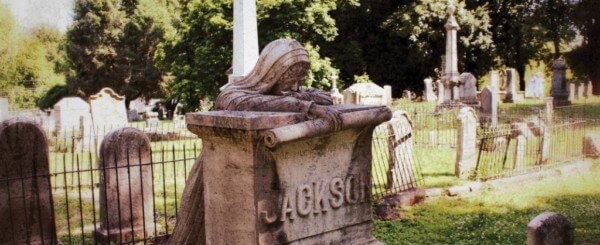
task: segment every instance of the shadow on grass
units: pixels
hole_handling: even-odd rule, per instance
[[[521,209],[518,205],[502,205],[479,201],[459,198],[453,199],[441,199],[414,208],[406,213],[403,219],[395,221],[375,221],[375,236],[381,241],[387,244],[526,244],[527,223],[539,214],[547,210],[565,215],[573,224],[575,228],[575,238],[577,243],[589,243],[596,244],[600,243],[600,195],[594,194],[592,195],[566,195],[558,197],[533,197],[534,204]]]

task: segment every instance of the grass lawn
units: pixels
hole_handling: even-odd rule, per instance
[[[596,161],[593,171],[577,176],[563,176],[508,185],[501,189],[489,190],[475,196],[459,198],[442,197],[413,208],[407,211],[402,219],[397,221],[375,221],[375,236],[381,241],[387,244],[526,244],[527,225],[532,218],[545,211],[551,211],[559,213],[567,217],[575,227],[575,238],[577,243],[587,243],[596,244],[600,243],[600,161]]]

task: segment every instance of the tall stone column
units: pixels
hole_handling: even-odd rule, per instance
[[[232,74],[230,77],[230,82],[246,75],[253,69],[258,59],[259,55],[256,9],[256,0],[234,0],[234,17],[233,50],[233,69]]]
[[[551,95],[554,99],[554,106],[564,106],[572,104],[569,99],[569,90],[567,81],[566,76],[566,63],[562,58],[558,58],[554,63],[552,67],[553,71]]]
[[[443,79],[445,89],[449,91],[453,91],[450,98],[446,97],[445,102],[459,99],[458,89],[453,89],[453,87],[458,86],[459,80],[458,64],[457,41],[457,32],[460,28],[454,16],[454,13],[456,9],[453,3],[453,0],[449,0],[447,10],[449,17],[445,25],[445,28],[447,32],[446,39],[446,45],[444,75]]]

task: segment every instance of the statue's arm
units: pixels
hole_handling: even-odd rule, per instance
[[[264,111],[287,112],[293,112],[308,113],[313,103],[312,101],[303,100],[289,96],[278,96],[246,93],[242,92],[236,92],[225,95],[228,97],[226,98],[218,99],[217,109],[243,111]]]
[[[330,94],[324,91],[316,89],[300,89],[300,91],[296,92],[290,92],[287,94],[288,96],[295,97],[302,100],[312,101],[319,105],[332,105],[333,103],[332,99]]]

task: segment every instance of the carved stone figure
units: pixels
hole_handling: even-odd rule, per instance
[[[341,125],[340,113],[326,106],[334,104],[329,93],[319,90],[312,90],[299,88],[307,73],[310,66],[308,52],[297,41],[289,39],[280,39],[272,42],[264,48],[254,69],[249,75],[226,86],[217,98],[216,105],[216,110],[253,111],[289,112],[306,112],[309,116],[323,118],[333,124],[338,129]]]

